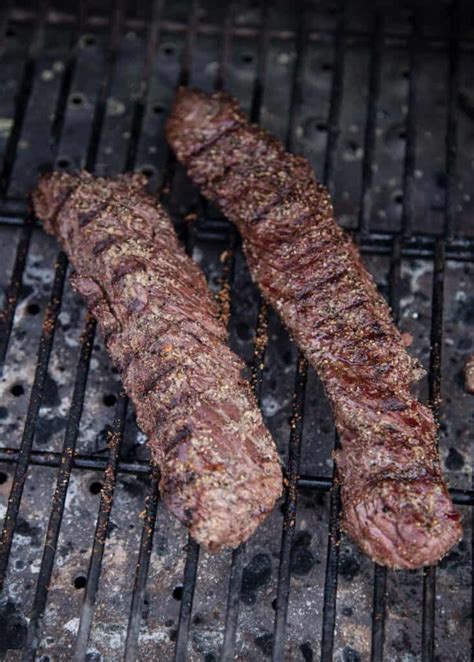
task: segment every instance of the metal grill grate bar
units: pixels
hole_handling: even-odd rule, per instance
[[[95,603],[99,583],[106,540],[109,526],[117,475],[120,446],[123,436],[128,405],[128,399],[124,393],[120,393],[117,402],[112,429],[108,442],[109,453],[104,474],[104,482],[101,492],[99,510],[87,577],[87,582],[85,592],[73,654],[73,659],[81,660],[85,659],[93,619]],[[114,71],[123,22],[123,0],[116,0],[112,13],[106,63],[95,105],[89,144],[87,149],[86,166],[88,170],[93,171],[97,157],[101,132],[104,121],[107,101]]]
[[[339,515],[341,504],[340,493],[340,489],[337,484],[333,484],[330,495],[329,516],[329,530],[327,554],[325,579],[323,605],[323,618],[321,648],[321,662],[332,660],[333,655],[334,633],[336,617],[336,604],[338,577],[339,547],[340,539],[340,530]]]
[[[51,507],[51,514],[48,526],[30,621],[28,631],[28,636],[24,660],[34,660],[41,635],[41,624],[46,604],[53,569],[69,483],[82,412],[96,325],[95,319],[89,314],[82,339],[74,389],[61,457],[61,461]]]
[[[42,37],[47,16],[47,6],[43,4],[43,8],[37,20],[37,26],[30,50],[29,61],[25,66],[25,70],[17,99],[12,132],[10,136],[8,145],[12,145],[12,153],[8,159],[8,146],[7,146],[0,176],[0,198],[5,197],[7,192],[11,173],[13,167],[24,118],[28,104],[36,68],[35,60],[38,56],[42,45]],[[20,220],[22,227],[16,253],[15,262],[11,279],[6,292],[6,303],[0,319],[0,375],[2,374],[9,343],[15,313],[21,289],[23,276],[29,249],[32,231],[35,224],[35,218],[29,213],[24,220]],[[56,155],[64,120],[66,104],[71,82],[74,63],[74,51],[71,47],[71,54],[67,62],[61,85],[58,103],[52,125],[52,150]],[[79,3],[78,36],[84,21],[83,2]],[[5,30],[8,20],[8,11],[4,17],[5,24],[2,29]]]
[[[103,472],[107,466],[106,459],[87,455],[75,454],[73,458],[73,468],[81,470]],[[38,466],[59,467],[61,463],[62,454],[58,452],[46,452],[32,450],[30,457],[30,464]],[[306,488],[318,490],[330,490],[332,485],[332,479],[324,476],[300,475],[297,482],[299,488]],[[119,462],[118,472],[125,474],[150,475],[151,471],[150,463],[143,461],[141,462]],[[457,505],[470,506],[474,505],[474,490],[469,490],[454,488],[450,488],[449,492]],[[0,462],[14,464],[18,461],[19,450],[12,448],[3,448],[0,452]]]
[[[159,473],[156,469],[152,469],[151,478],[146,499],[146,507],[135,574],[135,578],[129,617],[124,660],[131,662],[136,659],[139,633],[151,552],[159,498],[158,488],[159,482]],[[134,168],[136,159],[138,144],[142,129],[143,120],[148,93],[153,60],[160,41],[160,27],[164,6],[163,0],[158,0],[153,3],[150,27],[147,38],[146,54],[141,79],[140,94],[134,105],[131,126],[131,134],[124,168],[125,172]]]
[[[322,181],[325,186],[332,192],[334,187],[333,179],[335,166],[336,149],[340,131],[340,114],[342,103],[345,62],[346,40],[346,0],[339,0],[339,17],[334,42],[335,57],[334,66],[334,71],[331,88],[328,124],[327,141]]]
[[[25,64],[16,100],[13,126],[8,138],[0,173],[0,199],[6,195],[17,151],[17,149],[35,75],[36,67],[36,60],[43,45],[44,31],[49,2],[46,0],[40,0],[40,8],[33,37]]]
[[[42,1],[33,37],[23,71],[16,99],[14,112],[13,125],[8,138],[0,171],[0,199],[4,199],[7,193],[18,145],[36,70],[36,60],[42,47],[48,4]],[[0,375],[2,374],[9,343],[16,308],[21,289],[22,279],[29,247],[33,222],[29,214],[23,225],[17,248],[16,257],[11,279],[6,292],[6,303],[1,315],[0,326]],[[3,40],[8,22],[10,3],[6,3],[2,10],[0,38]]]
[[[41,623],[47,599],[49,583],[52,573],[60,529],[65,506],[68,485],[73,463],[74,450],[77,438],[85,391],[92,345],[95,332],[95,321],[89,315],[84,331],[74,390],[60,463],[56,488],[53,498],[50,516],[29,627],[24,659],[34,659],[39,642],[41,631]],[[17,302],[34,220],[32,216],[27,216],[17,252],[13,278],[17,291],[13,300],[12,319]],[[58,103],[53,124],[53,152],[57,152],[64,115],[65,101],[69,92],[74,60],[74,56],[70,56],[61,85]],[[27,463],[31,462],[31,448],[34,437],[34,421],[31,441],[27,459]],[[61,253],[58,258],[64,261],[62,283],[67,267],[67,261]],[[81,15],[79,16],[77,37],[83,24]],[[49,357],[45,362],[45,376],[47,372]],[[60,307],[62,294],[62,286],[61,293],[57,300]],[[4,347],[5,354],[7,349],[8,335]],[[17,269],[19,275],[14,279]],[[44,320],[48,319],[47,311]],[[17,267],[18,262],[22,265]]]
[[[435,420],[439,423],[441,395],[441,373],[442,351],[444,281],[445,269],[445,259],[444,240],[440,240],[437,245],[433,277],[433,293],[431,333],[431,354],[429,378],[429,392],[430,404],[434,414]],[[422,625],[422,660],[426,661],[434,659],[435,635],[434,637],[436,593],[435,567],[431,566],[423,571],[423,602]]]
[[[227,599],[223,642],[221,654],[222,662],[229,662],[235,658],[235,644],[240,602],[240,595],[245,557],[245,545],[241,545],[232,552]],[[224,14],[222,46],[218,71],[215,84],[216,90],[220,90],[224,87],[227,71],[231,45],[231,36],[232,14],[229,6]],[[222,286],[230,291],[232,286],[234,276],[235,258],[237,239],[237,235],[233,227],[230,234],[230,248],[231,256]]]
[[[391,255],[393,240],[399,235],[398,231],[386,230],[382,232],[371,231],[369,235],[364,236],[360,235],[358,245],[362,255]],[[423,259],[433,259],[437,235],[419,232],[415,232],[407,239],[402,247],[402,256]],[[196,223],[196,233],[199,239],[222,243],[228,241],[229,222],[223,218],[212,218],[206,215],[200,218]],[[446,247],[446,258],[453,261],[462,262],[474,262],[474,239],[467,236],[458,235],[450,240]],[[18,210],[15,205],[15,209],[7,209],[0,213],[0,226],[7,227],[11,226],[24,227],[26,218],[18,215]],[[30,221],[33,228],[42,226],[35,218]],[[172,212],[170,217],[174,220],[179,220]]]
[[[76,64],[77,52],[77,46],[86,21],[86,3],[82,0],[78,3],[76,17],[76,28],[67,58],[61,83],[61,87],[54,119],[52,123],[51,132],[54,154],[57,155],[66,115],[67,102],[73,79],[73,76]]]
[[[329,527],[323,605],[323,615],[321,649],[321,662],[332,660],[336,612],[336,606],[338,575],[340,528],[339,520],[340,502],[340,488],[334,480],[336,470],[334,466],[333,471],[333,487],[330,494]],[[331,191],[335,157],[335,152],[339,131],[340,113],[342,98],[345,62],[345,46],[346,42],[345,27],[345,15],[346,7],[345,0],[341,0],[340,15],[335,41],[335,59],[334,74],[332,82],[329,115],[329,131],[325,162],[323,182]],[[335,447],[338,448],[338,439],[336,434]]]
[[[86,170],[93,171],[95,167],[102,129],[105,116],[107,98],[115,65],[117,52],[121,36],[123,17],[123,8],[124,0],[115,0],[111,16],[110,35],[104,72],[99,88],[92,124],[85,166]]]
[[[414,188],[415,159],[416,151],[416,112],[418,68],[418,54],[419,42],[421,37],[418,24],[418,16],[415,9],[412,18],[412,30],[409,47],[409,75],[408,106],[406,124],[406,133],[405,154],[403,178],[403,202],[401,223],[404,238],[409,239],[412,234],[413,226],[413,208],[414,202],[413,198]]]
[[[448,96],[448,108],[446,142],[446,172],[447,176],[445,206],[444,238],[439,239],[436,244],[434,262],[431,330],[431,349],[429,379],[429,397],[435,420],[439,423],[441,396],[442,362],[444,284],[446,257],[446,241],[449,242],[453,236],[455,219],[456,158],[457,148],[457,106],[456,102],[458,90],[459,66],[458,68],[459,57],[457,40],[459,3],[455,0],[450,8],[451,14],[450,36],[448,56],[449,62],[447,86]],[[436,567],[432,566],[423,571],[422,651],[422,662],[433,661],[435,653],[435,619],[436,597]]]
[[[28,216],[25,220],[21,231],[17,248],[11,279],[5,293],[5,305],[0,316],[0,377],[2,377],[16,309],[22,285],[22,281],[29,249],[33,224],[32,216]]]
[[[239,614],[240,597],[246,552],[246,544],[242,543],[232,554],[226,613],[224,637],[222,652],[222,659],[226,661],[235,659],[235,645]],[[260,5],[261,26],[258,35],[257,67],[253,84],[250,114],[251,121],[258,122],[260,117],[266,79],[269,37],[267,27],[267,19],[269,7],[267,0],[261,0]],[[251,386],[260,404],[260,394],[263,377],[263,370],[267,345],[268,307],[259,296],[258,311],[255,335],[251,374]],[[224,31],[221,76],[225,71],[230,44],[229,31]],[[235,247],[237,243],[237,231],[232,225],[230,240],[231,245]],[[230,21],[230,10],[224,20],[227,27]],[[231,269],[229,287],[232,288],[232,281],[233,269]],[[218,76],[216,84],[218,86],[224,81]]]
[[[453,239],[455,227],[456,203],[456,186],[457,128],[458,124],[457,117],[457,103],[459,87],[459,4],[458,0],[453,0],[450,10],[451,14],[450,36],[448,43],[448,59],[449,63],[447,85],[447,100],[448,108],[446,138],[446,175],[447,179],[446,188],[445,213],[445,235],[448,242]]]
[[[146,506],[138,557],[127,632],[127,637],[125,647],[125,654],[124,658],[125,662],[133,662],[137,659],[138,649],[138,639],[142,616],[142,612],[145,596],[145,591],[149,565],[150,556],[152,549],[153,538],[159,498],[158,487],[159,481],[158,472],[153,472],[150,483],[148,493],[146,499]]]
[[[304,408],[308,367],[306,362],[300,354],[297,361],[290,428],[289,451],[286,472],[288,481],[285,496],[283,525],[278,576],[277,592],[274,627],[273,660],[283,660],[290,591],[292,552],[296,523],[298,499],[297,488],[303,430]],[[300,14],[299,27],[295,42],[296,55],[292,78],[293,83],[290,100],[290,113],[287,132],[286,145],[287,149],[291,150],[296,130],[296,112],[301,102],[302,70],[306,55],[307,42],[306,17],[305,7],[301,5],[297,8]]]
[[[373,598],[372,621],[371,660],[374,662],[382,661],[384,657],[385,626],[386,606],[387,568],[375,564],[374,569],[374,585]],[[400,311],[401,258],[401,240],[398,238],[394,240],[390,268],[390,304],[395,323],[398,323]]]
[[[418,18],[415,10],[412,17],[412,30],[409,45],[409,79],[408,104],[406,124],[406,137],[403,179],[402,233],[404,239],[409,240],[412,233],[413,219],[413,198],[416,140],[416,100],[417,78],[417,55],[419,35],[418,26]],[[387,568],[376,565],[374,569],[374,584],[372,622],[371,661],[376,662],[381,662],[384,658],[385,626],[386,610]],[[390,269],[390,304],[394,321],[398,325],[400,310],[401,252],[402,240],[398,237],[394,237]]]
[[[325,25],[309,30],[308,37],[310,41],[333,40],[338,28]],[[385,32],[385,37],[388,43],[405,47],[409,45],[410,31],[393,30],[389,27]],[[36,23],[38,13],[23,9],[12,8],[11,19],[20,24]],[[184,21],[165,19],[161,22],[161,26],[164,31],[179,34],[186,34],[190,25]],[[231,31],[231,36],[253,38],[258,37],[260,31],[258,27],[251,25],[233,25]],[[347,30],[346,36],[356,43],[366,45],[372,42],[365,29],[354,27]],[[197,36],[211,36],[221,34],[221,25],[208,22],[201,21],[197,28]],[[268,33],[269,37],[285,41],[295,40],[295,31],[291,28],[269,28]],[[48,22],[67,25],[75,22],[75,14],[66,12],[62,12],[49,18]],[[426,45],[434,52],[442,49],[443,33],[433,34],[427,35]],[[108,26],[109,22],[107,16],[90,13],[89,23],[95,28],[103,28]],[[141,30],[147,27],[147,21],[140,18],[127,17],[125,24],[127,28]],[[468,35],[462,35],[459,41],[461,51],[472,52],[473,48],[473,39]]]
[[[290,583],[293,542],[296,524],[298,499],[297,486],[297,479],[299,470],[301,445],[303,431],[304,407],[307,378],[307,363],[301,356],[298,361],[293,398],[293,413],[291,423],[291,429],[289,445],[289,453],[286,471],[288,482],[285,498],[283,527],[278,578],[277,598],[275,614],[273,660],[278,661],[284,659],[284,650],[287,616],[290,594]]]
[[[385,626],[386,606],[387,568],[375,564],[374,573],[374,591],[373,598],[372,621],[371,656],[373,662],[384,660],[384,654]]]
[[[152,71],[153,60],[158,48],[161,36],[161,26],[164,7],[164,0],[155,0],[152,4],[152,12],[150,26],[147,38],[147,43],[145,60],[141,76],[140,93],[134,105],[131,124],[130,137],[124,169],[125,172],[132,170],[136,162],[137,152],[142,126],[149,86],[149,81]]]
[[[104,550],[108,532],[116,482],[120,444],[123,438],[128,400],[122,392],[117,401],[114,420],[108,442],[109,452],[101,494],[99,510],[87,577],[87,581],[73,656],[74,661],[81,662],[85,660],[94,611],[94,606],[100,578]]]
[[[200,547],[188,534],[187,550],[183,582],[183,586],[176,639],[174,658],[177,661],[185,660],[191,619],[193,602],[197,576],[197,572]],[[192,0],[191,9],[186,34],[186,40],[182,58],[178,86],[188,84],[190,77],[194,45],[198,23],[198,5],[197,0]],[[167,170],[169,174],[171,185],[175,179],[175,170],[177,163],[173,153],[169,150]],[[186,232],[183,239],[188,255],[191,249],[190,235]]]
[[[383,46],[384,42],[383,19],[376,10],[374,18],[372,49],[370,58],[369,81],[367,108],[367,115],[364,140],[364,153],[362,167],[362,178],[359,217],[359,231],[363,239],[369,232],[372,207],[372,196],[373,166],[375,154],[377,107],[380,91],[380,83]]]
[[[239,606],[245,557],[245,545],[243,544],[233,551],[232,555],[226,612],[226,616],[224,636],[222,651],[222,658],[223,662],[228,662],[235,658],[235,642],[237,629],[239,610]]]
[[[16,464],[15,472],[4,522],[0,550],[0,592],[3,588],[14,532],[17,521],[21,499],[28,469],[29,459],[35,433],[36,422],[43,397],[50,354],[52,349],[57,319],[60,310],[62,295],[67,267],[67,259],[64,253],[60,253],[55,266],[55,274],[50,299],[45,314],[39,348],[35,376],[31,392],[27,415],[19,453]]]
[[[194,594],[196,583],[199,554],[200,549],[198,544],[189,536],[188,541],[187,553],[183,581],[183,585],[180,610],[175,652],[175,658],[176,662],[183,662],[187,656],[187,648],[189,631],[191,619]]]

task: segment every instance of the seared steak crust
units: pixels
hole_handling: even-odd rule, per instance
[[[138,176],[122,176],[115,180],[96,178],[84,172],[77,176],[55,173],[41,178],[33,197],[36,214],[43,220],[46,231],[56,236],[75,268],[71,281],[97,319],[109,354],[120,372],[126,392],[135,404],[138,424],[148,436],[153,458],[161,472],[160,489],[167,506],[190,530],[192,536],[211,551],[236,546],[249,537],[273,506],[281,491],[281,470],[275,446],[265,426],[248,383],[241,377],[242,361],[226,346],[226,330],[201,272],[180,246],[169,218],[157,202],[144,191],[144,179]]]
[[[333,408],[342,448],[335,455],[342,491],[344,529],[375,562],[395,568],[414,568],[436,562],[460,539],[463,530],[442,477],[436,442],[436,428],[432,412],[411,396],[410,385],[423,373],[419,365],[407,354],[402,336],[393,323],[388,307],[363,263],[356,247],[336,223],[328,191],[317,182],[306,159],[287,153],[282,144],[251,123],[232,98],[220,92],[211,96],[195,90],[180,89],[167,124],[167,137],[178,157],[201,190],[238,226],[251,274],[267,301],[276,309],[311,365],[317,370]]]

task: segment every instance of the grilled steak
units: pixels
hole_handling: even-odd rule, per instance
[[[471,393],[469,394],[474,394],[474,355],[471,355],[466,361],[464,367],[464,374],[465,388],[466,392]]]
[[[316,181],[307,160],[286,152],[283,145],[249,121],[234,99],[220,92],[210,96],[199,91],[179,89],[167,126],[167,137],[178,157],[206,197],[213,201],[239,229],[251,274],[267,301],[274,306],[311,365],[317,370],[333,408],[342,448],[335,455],[341,487],[344,529],[375,562],[395,568],[414,568],[436,562],[461,538],[462,528],[441,473],[433,414],[410,394],[410,385],[423,373],[419,365],[407,354],[402,336],[393,323],[389,309],[362,262],[358,250],[335,221],[328,191]]]
[[[135,405],[138,424],[148,436],[153,459],[160,467],[160,490],[167,506],[189,529],[192,536],[211,551],[237,546],[249,536],[272,508],[281,491],[281,470],[275,446],[264,424],[249,385],[242,376],[243,363],[226,345],[226,330],[201,272],[180,246],[169,218],[157,202],[144,191],[144,179],[138,176],[122,176],[115,180],[95,178],[85,172],[77,176],[55,173],[41,178],[33,197],[35,209],[47,232],[55,235],[75,268],[71,284],[82,296],[97,319],[107,350],[120,372],[125,389]]]

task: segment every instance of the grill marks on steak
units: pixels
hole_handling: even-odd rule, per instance
[[[169,509],[190,528],[191,535],[211,551],[237,546],[249,536],[272,508],[281,491],[281,471],[278,456],[272,440],[264,425],[249,385],[242,377],[243,363],[226,345],[226,329],[218,318],[218,311],[201,272],[180,246],[171,223],[162,208],[144,192],[144,178],[125,175],[114,180],[95,178],[85,172],[77,176],[56,173],[41,178],[33,198],[37,215],[43,220],[45,229],[58,238],[75,269],[71,282],[97,318],[109,354],[120,371],[125,389],[135,404],[138,424],[148,436],[154,461],[159,464],[161,473],[160,490]],[[222,121],[226,122],[227,112],[223,112]]]
[[[234,100],[222,93],[211,95],[184,88],[179,90],[167,126],[167,137],[177,155],[201,190],[239,227],[250,272],[269,303],[275,307],[305,355],[320,376],[332,405],[342,447],[335,455],[342,491],[343,527],[376,562],[396,568],[414,568],[436,562],[460,539],[463,530],[442,477],[436,442],[436,426],[431,412],[410,394],[410,385],[423,374],[421,367],[407,354],[402,336],[393,323],[389,309],[362,262],[358,250],[335,221],[329,194],[316,180],[307,161],[286,152],[282,144],[249,122]]]

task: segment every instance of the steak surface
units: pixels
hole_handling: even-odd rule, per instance
[[[226,345],[226,330],[202,273],[180,245],[168,216],[154,198],[146,194],[144,178],[134,175],[122,176],[114,180],[93,177],[84,172],[79,175],[53,173],[42,177],[33,196],[35,210],[46,231],[56,236],[75,269],[71,282],[97,319],[107,350],[121,375],[125,390],[135,405],[138,424],[148,436],[153,460],[160,467],[160,492],[169,509],[188,527],[192,536],[210,551],[237,546],[248,538],[272,508],[282,489],[281,469],[276,448],[265,426],[248,382],[242,377],[243,363]]]
[[[336,223],[329,194],[315,179],[308,161],[285,151],[284,146],[259,127],[252,125],[235,100],[221,92],[211,96],[199,91],[182,88],[178,92],[167,125],[167,137],[176,154],[205,196],[218,205],[226,216],[237,225],[243,239],[243,247],[252,277],[267,301],[277,310],[289,331],[321,379],[333,410],[342,448],[335,453],[343,506],[342,527],[376,563],[395,568],[415,568],[437,562],[462,537],[462,528],[442,475],[436,439],[436,427],[431,410],[411,395],[410,385],[424,373],[418,363],[407,354],[402,336],[392,321],[390,309],[379,293],[354,244]]]

